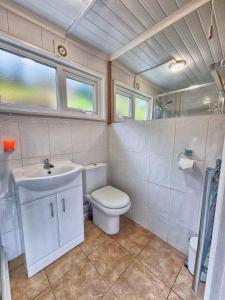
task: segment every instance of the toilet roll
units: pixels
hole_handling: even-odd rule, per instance
[[[185,170],[186,169],[190,169],[194,168],[195,162],[194,160],[186,158],[180,158],[178,164],[180,168],[181,169]]]

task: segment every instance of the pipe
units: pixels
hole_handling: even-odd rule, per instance
[[[175,59],[174,58],[170,58],[152,67],[146,69],[137,73],[134,75],[133,88],[136,88],[136,77],[139,75],[148,71],[154,70],[154,69],[159,67],[173,60],[175,61]]]

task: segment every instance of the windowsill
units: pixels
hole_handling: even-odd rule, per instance
[[[0,113],[6,114],[25,115],[41,116],[46,117],[68,118],[73,119],[87,120],[94,121],[99,121],[106,122],[106,119],[101,118],[96,114],[86,114],[81,112],[61,111],[54,110],[48,109],[50,110],[44,109],[39,109],[19,107],[13,107],[6,105],[0,105]]]

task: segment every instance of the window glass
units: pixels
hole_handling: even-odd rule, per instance
[[[135,120],[148,120],[148,112],[149,102],[146,100],[139,98],[135,98]]]
[[[116,94],[116,104],[115,102],[116,108],[116,114],[118,117],[122,117],[122,116],[126,117],[130,117],[131,115],[131,97],[127,96],[117,93]]]
[[[0,103],[14,105],[18,105],[39,107],[57,109],[56,77],[56,69],[28,58],[23,57],[0,49]]]
[[[91,84],[76,80],[69,78],[66,79],[67,93],[67,106],[68,108],[77,109],[85,111],[94,111],[94,91],[95,87],[94,84]]]

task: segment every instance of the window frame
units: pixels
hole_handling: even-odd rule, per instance
[[[59,117],[94,120],[105,121],[106,119],[106,113],[105,92],[106,75],[97,71],[62,58],[54,56],[51,52],[47,54],[45,50],[28,46],[22,42],[18,42],[9,38],[0,37],[0,49],[22,57],[31,59],[36,62],[56,69],[56,93],[57,105],[56,109],[27,105],[18,105],[14,104],[0,103],[0,112],[13,113],[37,115],[46,116]],[[96,101],[95,112],[91,113],[80,110],[72,109],[67,109],[65,106],[66,96],[64,72],[65,71],[76,76],[80,77],[85,80],[95,80],[97,85],[97,92],[95,96]]]
[[[22,51],[18,49],[15,50],[15,49],[9,46],[3,46],[1,42],[0,45],[0,50],[2,50],[23,58],[27,58],[32,60],[37,63],[50,67],[55,69],[55,75],[56,95],[56,109],[45,107],[29,105],[21,104],[13,104],[1,103],[1,100],[0,103],[0,110],[18,110],[18,112],[26,110],[26,111],[31,112],[41,112],[54,113],[58,111],[59,107],[59,100],[58,79],[58,65],[55,63],[43,58],[38,58],[34,55],[31,53],[27,51]]]
[[[118,121],[124,120],[128,120],[133,118],[133,101],[132,99],[133,95],[129,91],[125,89],[120,87],[116,87],[114,93],[114,119]],[[122,117],[117,116],[116,111],[116,95],[118,94],[122,96],[128,97],[130,99],[129,108],[129,115],[127,116],[120,116]]]
[[[134,120],[138,122],[142,122],[151,120],[153,116],[153,97],[150,95],[145,94],[145,93],[138,90],[118,81],[114,80],[114,87],[113,92],[114,90],[113,105],[113,116],[114,122],[122,122],[128,120]],[[130,117],[123,116],[125,117],[119,118],[118,118],[116,114],[116,96],[118,90],[119,91],[119,95],[121,90],[125,96],[129,96],[131,99],[131,113]],[[136,98],[142,99],[148,101],[148,103],[147,120],[135,120],[135,104]]]
[[[62,102],[61,100],[62,110],[65,112],[73,112],[91,115],[93,116],[97,116],[98,114],[98,109],[99,105],[98,101],[99,95],[99,82],[97,78],[97,77],[87,74],[84,78],[84,74],[78,71],[71,70],[64,68],[62,71],[62,92]],[[86,111],[81,109],[73,108],[68,107],[67,96],[67,85],[66,81],[67,78],[94,86],[93,110],[94,111]]]

